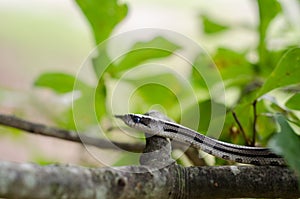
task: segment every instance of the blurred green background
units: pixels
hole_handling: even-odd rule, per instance
[[[285,114],[285,121],[291,121],[296,124],[294,130],[290,130],[294,135],[299,122],[298,87],[299,62],[295,61],[299,53],[297,49],[286,55],[273,79],[269,77],[284,54],[300,44],[300,2],[296,0],[278,1],[222,0],[206,1],[123,1],[119,3],[112,1],[44,1],[0,1],[0,8],[0,70],[0,113],[13,114],[28,120],[68,129],[75,129],[71,108],[72,96],[69,90],[81,65],[88,59],[93,65],[86,70],[80,78],[79,84],[83,87],[82,92],[88,95],[96,90],[95,103],[83,97],[75,101],[79,113],[85,114],[84,110],[96,106],[97,120],[89,120],[90,115],[83,116],[84,120],[80,124],[80,130],[87,132],[96,131],[94,126],[100,123],[106,131],[115,125],[105,103],[109,96],[109,85],[120,79],[121,74],[132,68],[151,59],[145,58],[144,54],[134,54],[121,64],[113,63],[105,79],[97,76],[104,58],[100,56],[91,60],[90,54],[97,44],[114,35],[140,28],[161,28],[175,31],[195,41],[208,52],[219,70],[225,83],[227,104],[220,104],[204,96],[208,93],[202,79],[192,70],[186,75],[198,96],[196,103],[181,111],[188,113],[194,106],[200,109],[202,119],[197,130],[205,133],[208,127],[211,103],[224,108],[227,113],[221,139],[238,144],[247,144],[231,114],[233,109],[246,130],[247,138],[251,139],[253,118],[252,101],[276,88],[293,85],[285,90],[276,91],[266,98],[257,103],[258,118],[257,123],[257,143],[265,146],[276,131],[276,119],[268,116],[277,113]],[[43,164],[54,162],[77,163],[94,166],[99,164],[86,150],[77,144],[39,136],[31,136],[9,128],[0,127],[0,159],[14,161],[31,161]],[[149,86],[137,91],[133,100],[139,103],[130,109],[135,112],[145,112],[154,105],[179,122],[181,117],[176,100],[171,97],[184,94],[180,92],[172,94],[160,87]],[[132,164],[136,162],[136,156],[108,150],[100,150],[92,148],[93,153],[99,153],[109,165],[117,165]],[[138,45],[147,46],[157,39],[162,47],[173,45],[175,53],[181,46],[171,42],[166,38],[154,38],[147,41],[136,41]],[[161,58],[166,63],[172,63],[180,72],[180,64],[175,64],[167,58],[173,56],[147,52],[157,59]],[[160,77],[178,85],[178,80],[171,75]],[[193,60],[194,65],[205,65],[205,57]],[[118,132],[107,132],[110,139],[120,139]],[[292,77],[283,76],[283,81],[275,79],[289,72],[293,73]],[[276,149],[277,145],[274,139],[271,145]],[[295,143],[296,157],[300,153]],[[181,162],[186,165],[192,164],[187,160]],[[268,82],[264,88],[260,89],[264,82]],[[136,83],[128,80],[125,84]],[[107,52],[105,47],[102,56]]]

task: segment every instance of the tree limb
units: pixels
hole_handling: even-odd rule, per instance
[[[142,152],[145,144],[137,143],[131,144],[122,142],[108,141],[104,139],[96,138],[84,135],[84,134],[72,131],[50,127],[45,125],[31,122],[21,119],[11,115],[0,114],[0,125],[3,125],[26,131],[31,133],[40,135],[52,137],[66,140],[91,145],[99,148],[106,149],[113,149],[118,150],[119,148],[130,151],[135,152]]]
[[[21,164],[6,162],[0,162],[0,197],[15,198],[41,198],[45,199],[50,198],[79,198],[83,199],[96,198],[116,199],[139,198],[223,198],[249,197],[294,198],[300,197],[296,176],[287,167],[265,166],[256,167],[252,166],[233,166],[211,167],[189,167],[185,168],[179,165],[173,164],[163,168],[157,169],[148,166],[134,166],[103,168],[87,168],[76,166],[64,165],[56,165],[40,166],[33,164]]]

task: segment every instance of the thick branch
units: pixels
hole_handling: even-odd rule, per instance
[[[53,137],[70,141],[91,145],[99,148],[106,149],[113,149],[117,150],[119,147],[125,150],[136,152],[143,152],[144,145],[139,143],[129,144],[131,143],[117,142],[109,141],[102,139],[90,137],[83,134],[79,134],[79,133],[62,129],[55,128],[44,125],[31,122],[9,115],[0,114],[0,124],[29,132],[35,134],[46,136]]]
[[[190,198],[255,198],[298,198],[300,195],[299,186],[298,188],[297,178],[294,173],[285,167],[267,166],[223,166],[219,167],[199,167],[187,168],[186,170],[189,176],[186,181],[189,193],[190,193]]]
[[[30,164],[20,164],[5,162],[0,162],[0,197],[15,198],[41,198],[45,199],[50,198],[104,198],[108,199],[129,198],[217,198],[254,197],[260,197],[285,198],[300,197],[300,193],[298,187],[296,177],[289,169],[284,167],[266,166],[257,167],[249,166],[198,167],[192,167],[184,168],[175,164],[156,170],[150,169],[152,167],[140,166],[117,167],[111,168],[87,168],[75,166],[61,166],[57,165],[41,166]]]

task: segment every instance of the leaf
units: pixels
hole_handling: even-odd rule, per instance
[[[220,104],[211,100],[212,99],[208,99],[208,100],[201,102],[198,104],[200,112],[200,121],[198,129],[199,132],[202,132],[210,133],[209,136],[214,136],[216,135],[212,135],[211,132],[208,132],[209,127],[210,128],[214,128],[212,124],[218,120],[217,115],[222,115],[222,110],[225,110],[225,106],[222,104]],[[218,113],[220,114],[215,114]]]
[[[118,65],[117,63],[115,69],[119,72],[123,71],[138,65],[143,62],[150,59],[161,58],[166,57],[172,55],[174,51],[180,49],[180,46],[177,45],[161,36],[158,36],[149,41],[145,42],[139,42],[135,43],[125,56]]]
[[[267,95],[262,96],[261,100],[262,99],[264,99],[265,102],[269,101],[267,102],[269,103],[264,103],[268,106],[266,111],[265,112],[268,110],[270,111],[270,110],[274,113],[280,114],[284,116],[289,119],[290,122],[293,121],[296,123],[299,122],[300,125],[300,121],[299,118],[295,112],[290,110],[284,106],[274,97],[267,94]],[[267,105],[268,104],[270,105]]]
[[[193,62],[192,72],[191,75],[190,80],[192,83],[194,88],[199,88],[207,90],[211,89],[212,87],[221,82],[222,82],[222,77],[220,76],[218,68],[215,65],[213,61],[210,56],[209,56],[205,53],[199,53],[195,58]]]
[[[259,13],[260,21],[259,28],[260,36],[265,39],[265,35],[268,27],[270,23],[277,14],[281,11],[281,7],[278,1],[270,0],[257,0],[258,5],[259,9]]]
[[[104,73],[108,71],[106,69],[116,68],[115,67],[112,62],[110,58],[107,53],[106,48],[105,42],[104,45],[99,45],[97,49],[98,51],[98,55],[92,59],[93,68],[97,78],[100,79],[103,77]],[[112,70],[110,70],[111,76],[112,74]]]
[[[139,161],[140,155],[139,153],[126,153],[120,157],[112,166],[116,166],[133,165],[139,165]]]
[[[259,40],[258,51],[260,62],[260,67],[271,68],[273,68],[272,62],[272,58],[270,55],[270,53],[267,48],[266,40],[266,36],[267,30],[270,24],[270,23],[277,14],[281,11],[281,7],[279,3],[277,1],[271,0],[257,0],[258,5],[260,22],[258,27],[259,31]]]
[[[93,108],[95,109],[94,111],[96,114],[98,122],[99,121],[101,120],[103,116],[105,116],[107,112],[106,103],[107,92],[105,84],[103,79],[100,79],[96,89],[96,93],[94,95],[95,100]]]
[[[121,4],[116,0],[76,0],[77,3],[87,18],[92,27],[95,39],[97,44],[98,44],[108,38],[115,26],[126,17],[128,10],[128,8],[126,4]]]
[[[279,62],[288,50],[297,47],[295,46],[290,46],[283,49],[270,50],[268,49],[266,53],[267,54],[261,55],[266,57],[261,57],[261,63],[256,64],[254,65],[255,69],[256,72],[260,75],[265,78],[267,78],[274,69],[278,64]]]
[[[274,89],[285,86],[299,83],[300,81],[299,79],[300,75],[300,48],[295,48],[290,50],[282,57],[277,66],[270,75],[263,86],[259,92],[257,97],[259,97]]]
[[[201,15],[200,18],[202,19],[203,23],[203,28],[205,33],[210,34],[217,33],[225,30],[229,28],[228,27],[217,23],[208,18],[207,16]]]
[[[73,102],[71,113],[69,119],[71,123],[73,120],[77,131],[83,131],[87,129],[87,127],[93,126],[98,124],[98,119],[95,115],[95,107],[94,96],[94,92],[85,92],[82,97],[77,100]]]
[[[56,92],[57,93],[61,94],[66,93],[73,91],[73,89],[75,81],[77,81],[78,85],[80,85],[81,88],[84,88],[89,87],[86,84],[78,80],[73,76],[68,74],[60,73],[44,73],[37,78],[34,83],[35,86],[49,88]]]
[[[98,124],[104,114],[102,114],[103,112],[102,111],[99,115],[100,110],[103,111],[103,109],[99,109],[98,102],[97,104],[97,99],[99,99],[98,94],[99,93],[95,93],[95,89],[90,87],[84,90],[81,90],[81,97],[73,101],[72,106],[63,112],[60,117],[58,123],[59,123],[65,128],[73,130],[77,130],[79,132],[83,132],[89,127]],[[98,113],[97,115],[94,113]]]
[[[300,102],[299,104],[300,100],[300,93],[297,93],[288,100],[285,105],[289,108],[292,109],[296,110],[300,110]]]
[[[251,65],[247,59],[245,58],[245,54],[236,52],[232,50],[224,48],[218,48],[216,53],[213,58],[214,61],[216,65],[220,71],[223,79],[235,79],[239,77],[243,78],[251,76],[252,73],[253,75],[253,69]]]
[[[215,74],[214,65],[214,64],[211,58],[208,56],[204,54],[200,53],[195,59],[193,63],[193,65],[191,75],[189,78],[193,87],[197,89],[206,90],[208,94],[208,85],[206,85],[205,77],[208,76],[207,80],[208,79],[213,79],[213,76],[212,78],[209,76]],[[204,72],[208,71],[207,72],[207,73]]]
[[[170,73],[165,72],[161,71],[161,73],[157,74],[150,74],[149,72],[147,76],[139,76],[135,75],[132,79],[126,78],[121,79],[134,86],[134,88],[137,88],[131,97],[130,102],[130,106],[131,104],[130,110],[136,112],[146,112],[151,109],[156,108],[156,109],[161,107],[152,107],[158,105],[168,110],[169,113],[172,112],[172,109],[180,110],[178,101],[183,92],[187,90],[184,84],[177,79],[177,77]]]
[[[73,106],[62,113],[62,117],[58,122],[66,128],[69,129],[76,129],[76,128],[81,130],[88,126],[93,125],[98,123],[95,116],[95,107],[99,108],[98,104],[105,103],[105,94],[103,97],[103,93],[96,93],[94,88],[75,78],[74,76],[66,74],[60,73],[45,73],[40,76],[35,82],[35,86],[43,87],[52,89],[54,91],[59,94],[68,93],[74,91],[79,91],[79,95],[78,99],[73,99]],[[106,110],[101,106],[101,113],[98,118],[101,118],[104,114],[102,112]],[[97,100],[95,102],[94,100],[95,95]],[[101,99],[98,95],[102,95]]]
[[[284,116],[280,115],[275,117],[280,126],[280,130],[279,133],[274,136],[269,142],[269,147],[274,150],[274,152],[284,157],[290,167],[294,169],[299,176],[300,172],[300,158],[299,160],[300,154],[300,137],[296,134],[287,121]]]
[[[82,93],[82,94],[80,98],[74,101],[71,108],[67,113],[69,117],[67,119],[69,120],[69,124],[73,125],[74,129],[80,132],[84,132],[88,127],[92,126],[97,125],[102,117],[96,117],[95,110],[97,106],[97,102],[95,100],[95,90],[97,89],[91,88],[90,88],[80,92]]]
[[[54,164],[58,163],[60,161],[51,159],[50,158],[40,154],[35,154],[32,156],[35,156],[31,158],[31,161],[38,164],[43,166],[47,165]]]

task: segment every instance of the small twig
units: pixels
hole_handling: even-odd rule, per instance
[[[111,149],[118,150],[119,148],[130,151],[135,152],[142,152],[145,144],[135,143],[133,144],[120,142],[110,141],[105,140],[88,136],[75,132],[51,127],[41,124],[31,122],[9,115],[0,114],[0,125],[11,127],[25,131],[31,133],[41,135],[62,139],[75,142],[94,146],[99,148],[106,149]]]
[[[257,117],[257,113],[256,108],[257,100],[254,100],[253,104],[252,102],[253,108],[253,118],[254,116],[253,123],[253,127],[252,131],[253,129],[252,139],[251,146],[254,146],[255,145],[256,135],[256,127]]]
[[[232,114],[234,118],[234,119],[238,125],[243,137],[244,137],[245,140],[247,145],[251,145],[251,143],[247,137],[245,132],[238,118],[237,117],[236,113],[233,111],[232,110]]]

